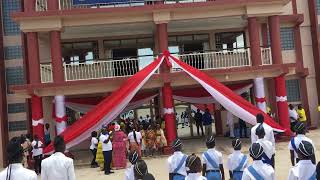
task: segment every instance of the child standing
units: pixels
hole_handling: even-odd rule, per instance
[[[169,176],[169,180],[184,180],[186,175],[187,175],[186,168],[185,164],[186,164],[187,155],[186,155],[181,152],[182,148],[182,144],[180,140],[181,139],[177,139],[173,142],[172,146],[175,152],[174,153],[174,154],[169,157],[167,161],[168,163]]]
[[[206,180],[208,179],[200,175],[202,167],[201,165],[201,161],[200,158],[193,154],[189,156],[188,157],[186,161],[186,166],[188,169],[188,174],[185,180]]]
[[[138,160],[139,157],[137,152],[135,151],[132,153],[130,153],[129,158],[129,160],[132,165],[128,168],[126,169],[125,174],[125,180],[134,180],[134,166]]]
[[[223,180],[225,179],[224,172],[222,156],[222,153],[221,153],[215,149],[215,140],[213,136],[208,137],[206,143],[208,150],[202,154],[203,168],[202,174],[204,177],[205,175],[207,179],[212,180],[210,179],[219,180]]]
[[[248,165],[248,160],[247,156],[242,153],[241,154],[241,149],[242,145],[240,139],[235,139],[234,141],[233,139],[232,145],[234,149],[234,152],[230,155],[229,155],[227,164],[228,170],[229,168],[230,179],[235,180],[241,180],[242,178],[243,171]]]
[[[274,170],[271,166],[267,164],[262,162],[262,158],[264,151],[262,146],[258,143],[253,143],[249,150],[251,158],[252,156],[253,161],[252,165],[248,166],[243,172],[242,180],[275,180],[275,175]]]
[[[257,143],[259,143],[263,148],[264,152],[262,156],[262,161],[270,165],[274,168],[274,159],[275,149],[271,142],[270,141],[265,139],[265,130],[262,124],[261,124],[256,128],[256,132],[255,132],[258,137]]]

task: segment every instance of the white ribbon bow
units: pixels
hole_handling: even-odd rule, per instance
[[[276,102],[286,102],[287,100],[287,96],[282,96],[278,97],[277,95],[276,100]]]
[[[174,113],[174,109],[172,108],[163,108],[164,115],[165,114],[173,114]]]
[[[43,126],[44,122],[43,119],[38,119],[40,120],[32,120],[32,126],[39,126],[37,125],[42,124]]]

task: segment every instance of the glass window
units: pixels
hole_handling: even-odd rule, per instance
[[[215,39],[216,49],[219,50],[226,50],[241,49],[246,47],[245,42],[245,37],[244,32],[225,32],[221,33],[216,33],[215,35]]]
[[[293,50],[294,48],[294,32],[293,28],[289,27],[289,29],[287,26],[286,28],[282,28],[280,29],[281,37],[281,42],[282,50]]]
[[[18,59],[22,58],[22,50],[21,46],[7,46],[9,47],[4,47],[4,52],[5,60]]]
[[[18,85],[23,84],[25,83],[24,78],[24,72],[22,67],[10,67],[6,68],[6,79],[7,85]]]
[[[317,0],[317,14],[320,14],[320,0]]]
[[[27,130],[27,121],[25,120],[23,121],[14,121],[10,122],[10,120],[8,123],[9,127],[9,131],[20,131]]]
[[[143,69],[143,68],[152,63],[154,59],[153,54],[153,50],[150,48],[140,48],[142,49],[138,49],[138,54],[139,66],[139,70]]]
[[[13,104],[8,104],[8,113],[18,113],[25,112],[25,103],[17,103]]]
[[[10,16],[12,12],[22,11],[21,10],[21,4],[20,0],[4,0],[2,1],[3,5],[3,23],[4,35],[8,36],[9,35],[16,35],[20,33],[20,30],[18,24],[17,24],[12,20]]]
[[[294,79],[292,80],[286,80],[286,86],[288,102],[296,102],[301,100],[300,95],[300,84],[298,79]]]
[[[91,63],[94,59],[98,59],[99,55],[97,42],[80,42],[76,43],[63,43],[62,45],[62,49],[63,61],[66,63],[76,63],[74,64],[83,63]]]

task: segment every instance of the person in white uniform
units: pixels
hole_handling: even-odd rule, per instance
[[[241,139],[236,139],[232,141],[232,145],[234,149],[234,152],[230,155],[229,155],[227,163],[227,167],[229,170],[229,174],[231,179],[234,180],[241,180],[243,172],[243,171],[248,165],[248,157],[241,152],[242,144],[240,140]]]
[[[206,177],[207,179],[212,180],[210,179],[219,180],[224,180],[225,178],[224,173],[223,162],[222,153],[216,150],[215,147],[215,140],[213,136],[209,136],[211,137],[207,138],[206,145],[208,149],[207,151],[203,153],[202,157],[203,167],[202,175]]]
[[[289,143],[288,147],[290,151],[291,159],[292,166],[293,166],[299,161],[297,151],[298,153],[298,148],[302,140],[307,141],[311,143],[313,146],[315,151],[315,147],[312,140],[305,136],[306,132],[306,128],[304,123],[298,122],[295,125],[294,129],[296,133],[296,136],[291,138],[291,139]],[[316,163],[316,159],[314,154],[311,158],[311,160],[313,163],[314,164]]]
[[[144,162],[146,161],[140,160],[134,165],[134,176],[135,180],[155,180],[154,176],[148,172],[148,168],[146,163]]]
[[[264,151],[262,158],[262,161],[270,165],[274,168],[274,160],[275,148],[273,147],[271,142],[265,139],[264,140],[265,135],[265,131],[263,125],[261,124],[256,128],[256,132],[255,133],[258,137],[257,143],[258,143],[263,147]]]
[[[37,174],[41,174],[41,164],[43,157],[43,144],[39,139],[38,135],[34,135],[34,139],[31,144],[32,148],[33,148],[32,151],[32,156],[34,160],[35,164],[34,162],[34,167],[35,171]]]
[[[56,136],[54,140],[54,145],[55,153],[50,156],[42,161],[42,166],[41,180],[75,180],[74,164],[72,159],[64,155],[65,149],[66,151],[66,146],[64,140],[62,136]]]
[[[28,169],[24,168],[22,164],[23,154],[24,151],[22,146],[21,145],[21,139],[17,137],[13,137],[9,142],[7,146],[6,153],[7,151],[7,159],[9,163],[8,167],[4,169],[4,170],[0,172],[0,179],[3,180],[37,180],[37,176],[35,172]]]
[[[230,130],[230,138],[235,138],[234,131],[234,115],[230,112],[228,110],[227,115],[227,123]]]
[[[258,136],[254,133],[256,132],[256,128],[261,124],[262,124],[265,131],[265,135],[264,139],[265,139],[271,142],[275,148],[275,140],[274,136],[273,129],[272,127],[265,123],[264,122],[264,116],[260,113],[256,115],[256,118],[257,124],[251,128],[251,143],[255,143],[258,139]]]
[[[290,126],[292,131],[294,131],[295,124],[298,122],[299,117],[297,112],[292,104],[289,104],[289,110],[288,108],[290,122]]]
[[[169,173],[169,180],[184,180],[187,173],[185,164],[187,157],[188,156],[181,152],[182,150],[182,144],[180,139],[177,139],[173,142],[172,147],[175,152],[169,157],[167,161]]]
[[[202,171],[201,161],[199,157],[194,154],[193,154],[189,156],[188,157],[186,161],[186,167],[188,170],[188,174],[185,179],[186,180],[207,180],[207,178],[203,176],[201,176],[201,169]]]
[[[138,154],[135,150],[132,154],[131,152],[129,156],[129,161],[131,164],[131,166],[126,169],[125,174],[125,180],[134,180],[134,166],[137,162],[139,158]]]
[[[253,160],[253,163],[245,169],[243,173],[242,180],[275,180],[275,173],[273,168],[269,165],[262,162],[263,148],[259,143],[253,143],[250,147],[249,149],[250,155]]]
[[[314,151],[313,146],[310,142],[302,140],[300,144],[297,151],[298,155],[299,161],[295,166],[290,169],[289,173],[288,180],[316,180],[317,175],[316,174],[316,168],[315,164],[312,163],[311,159],[314,155]]]
[[[104,171],[105,175],[109,175],[110,174],[115,172],[111,171],[112,153],[112,144],[111,140],[112,132],[110,133],[107,132],[107,129],[103,128],[101,131],[101,134],[99,139],[102,144],[102,148],[104,160]]]
[[[93,131],[91,134],[91,139],[90,150],[93,156],[93,158],[91,162],[91,168],[94,168],[99,167],[98,163],[96,162],[96,158],[98,143],[99,142],[97,138],[98,135],[96,131]]]

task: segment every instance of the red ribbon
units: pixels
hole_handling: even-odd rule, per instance
[[[257,103],[262,103],[266,102],[266,98],[265,97],[261,98],[259,98],[255,97],[256,104]]]
[[[64,117],[58,118],[60,117],[55,117],[55,121],[58,123],[65,122],[63,121],[67,121],[67,116],[65,115]]]

